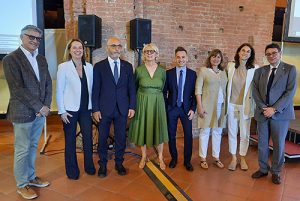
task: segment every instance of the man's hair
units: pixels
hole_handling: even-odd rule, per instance
[[[275,48],[279,51],[277,52],[281,52],[281,49],[279,45],[275,43],[270,43],[272,44],[268,44],[265,48],[265,53],[267,49],[271,48]]]
[[[186,49],[180,46],[175,49],[175,54],[180,51],[184,51],[187,55],[187,53]]]
[[[23,29],[22,27],[21,33],[21,37],[25,34],[26,34],[28,30],[30,30],[34,31],[38,33],[42,36],[43,34],[42,30],[37,27],[33,25],[26,25]]]

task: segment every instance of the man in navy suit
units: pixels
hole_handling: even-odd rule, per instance
[[[265,51],[266,58],[270,64],[257,69],[254,75],[253,82],[253,97],[256,103],[256,108],[254,117],[257,122],[258,136],[258,152],[259,170],[252,174],[252,178],[260,178],[268,175],[268,171],[270,171],[272,175],[272,182],[275,184],[281,184],[280,173],[284,163],[284,152],[285,140],[288,130],[290,120],[295,119],[293,104],[293,97],[295,93],[297,85],[296,84],[296,70],[295,66],[285,63],[281,61],[281,49],[278,44],[273,43],[266,46]],[[268,162],[269,158],[269,137],[271,137],[273,144],[273,154],[271,168]]]
[[[136,104],[136,94],[135,83],[133,75],[133,68],[131,64],[119,58],[121,53],[122,47],[120,40],[118,38],[112,37],[107,42],[107,48],[108,58],[95,64],[94,68],[93,77],[92,100],[92,105],[93,117],[96,122],[98,122],[99,134],[99,143],[98,152],[100,160],[98,162],[99,164],[98,177],[105,177],[107,173],[107,148],[108,150],[107,140],[109,135],[111,123],[114,122],[115,152],[115,168],[118,172],[119,175],[126,175],[126,170],[123,165],[125,148],[126,148],[126,129],[127,117],[131,118],[134,116]]]
[[[183,126],[184,134],[184,164],[185,168],[189,171],[193,171],[193,167],[190,162],[192,154],[192,147],[193,143],[192,136],[192,120],[196,109],[195,88],[196,77],[196,72],[186,67],[186,64],[188,60],[187,51],[182,47],[176,47],[175,53],[176,67],[172,69],[167,71],[166,76],[166,81],[164,89],[165,101],[166,101],[168,125],[169,145],[169,151],[171,155],[172,159],[169,165],[170,168],[175,168],[177,164],[178,155],[176,145],[176,136],[177,124],[179,118]]]

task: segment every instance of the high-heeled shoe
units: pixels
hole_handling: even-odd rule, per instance
[[[160,167],[160,169],[165,170],[166,169],[166,165],[163,160],[164,159],[159,159],[159,163],[158,163]]]
[[[147,161],[147,157],[144,158],[142,157],[139,164],[139,168],[142,169],[144,168]]]

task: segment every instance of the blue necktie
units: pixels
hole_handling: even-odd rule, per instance
[[[182,100],[182,94],[183,88],[182,90],[183,86],[183,70],[180,70],[180,73],[178,87],[178,93],[177,106],[180,107],[181,107],[182,103],[181,98]]]
[[[117,66],[118,62],[116,61],[114,61],[114,65],[115,63],[114,68],[114,78],[116,85],[118,81],[118,76],[119,78],[118,73],[118,64]]]

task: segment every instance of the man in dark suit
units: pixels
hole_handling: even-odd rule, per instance
[[[3,60],[3,66],[10,93],[9,104],[7,114],[7,118],[12,121],[14,129],[14,173],[17,185],[17,191],[24,199],[32,199],[38,197],[38,196],[31,186],[41,187],[45,187],[49,185],[49,182],[43,181],[38,177],[36,176],[35,167],[36,153],[39,140],[45,121],[45,117],[49,114],[52,95],[52,81],[48,69],[48,65],[45,57],[39,54],[37,49],[42,39],[42,31],[34,25],[26,25],[21,31],[20,37],[22,42],[21,46],[16,50],[6,56]]]
[[[166,103],[166,107],[168,123],[169,147],[169,151],[172,157],[171,161],[169,165],[170,168],[175,168],[177,164],[178,155],[176,145],[176,133],[178,120],[179,118],[183,126],[184,134],[184,164],[185,168],[189,171],[193,171],[193,167],[190,162],[192,154],[192,147],[193,143],[192,136],[192,120],[195,112],[196,106],[195,92],[196,72],[186,67],[186,64],[188,60],[187,51],[182,47],[177,47],[175,53],[176,67],[171,69],[167,71],[166,76],[166,81],[164,89],[164,94]]]
[[[270,171],[272,175],[272,182],[275,184],[281,184],[280,174],[284,161],[284,153],[285,139],[288,131],[290,119],[295,119],[293,104],[293,99],[296,89],[296,70],[295,66],[285,63],[281,61],[281,48],[276,44],[273,43],[266,46],[265,51],[266,58],[270,64],[257,69],[254,75],[253,84],[253,97],[256,103],[256,107],[254,117],[257,121],[258,137],[258,152],[259,170],[252,174],[252,178],[260,178],[268,175],[268,171]],[[271,137],[273,144],[273,153],[271,167],[268,165],[269,153],[269,137]]]
[[[126,148],[126,127],[127,117],[131,118],[134,116],[136,104],[136,94],[135,83],[133,75],[133,68],[131,64],[119,58],[121,53],[122,47],[120,40],[114,37],[107,40],[107,48],[108,58],[95,64],[93,78],[92,101],[92,105],[93,117],[98,124],[99,128],[99,143],[98,152],[100,159],[98,162],[100,166],[98,172],[98,177],[105,177],[107,173],[107,139],[109,135],[110,128],[112,121],[114,124],[115,150],[115,168],[118,172],[119,175],[126,175],[126,170],[123,165],[125,148]]]

